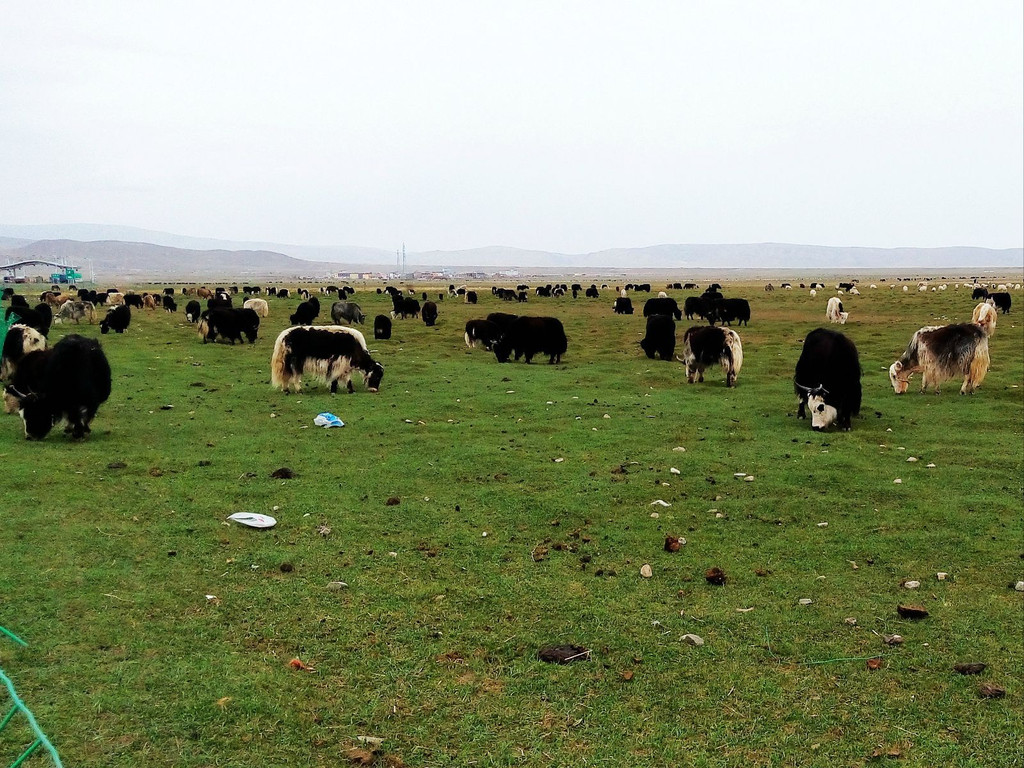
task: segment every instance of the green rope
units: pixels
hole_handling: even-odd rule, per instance
[[[18,696],[11,680],[0,667],[0,681],[4,684],[13,703],[12,707],[0,724],[0,730],[4,729],[18,712],[24,715],[35,738],[26,750],[11,764],[10,768],[17,768],[42,745],[53,760],[55,768],[64,768],[56,750],[45,734],[38,725],[32,713]],[[0,625],[0,630],[5,635],[24,646],[28,646],[25,642]]]

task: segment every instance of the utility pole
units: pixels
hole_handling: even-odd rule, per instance
[[[405,244],[403,241],[402,248],[402,277],[405,278],[408,274],[406,256]]]

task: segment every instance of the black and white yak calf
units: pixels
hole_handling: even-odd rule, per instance
[[[391,338],[392,330],[392,323],[390,318],[384,315],[376,315],[374,322],[374,338],[377,340],[386,340]]]
[[[197,323],[202,312],[201,304],[196,300],[191,300],[186,304],[185,313],[186,320],[190,323]]]
[[[675,330],[675,323],[670,315],[655,314],[647,318],[645,338],[640,341],[640,345],[649,359],[654,359],[657,353],[662,360],[671,360],[674,354],[676,345]]]
[[[8,382],[16,370],[19,363],[29,352],[45,350],[47,340],[39,331],[29,326],[20,324],[14,324],[7,331],[0,356],[0,378]],[[14,413],[13,409],[7,412]]]
[[[686,365],[688,383],[692,383],[696,381],[703,382],[705,369],[716,364],[720,364],[726,377],[726,386],[731,387],[735,386],[737,377],[741,369],[743,360],[742,345],[739,335],[731,329],[712,326],[695,326],[688,329],[683,335],[683,357],[677,359]]]
[[[502,363],[507,362],[512,354],[517,362],[522,356],[528,365],[536,354],[543,354],[549,356],[549,364],[559,363],[563,354],[567,351],[567,340],[561,320],[551,317],[536,317],[522,316],[511,322],[504,331],[501,337],[492,347],[498,361]]]
[[[63,420],[67,422],[65,432],[75,439],[82,439],[90,430],[90,425],[100,405],[108,399],[111,391],[111,371],[107,360],[98,342],[72,333],[62,339],[50,349],[30,352],[22,360],[5,390],[6,396],[14,398],[24,424],[26,439],[43,440],[55,424]]]
[[[890,381],[896,394],[903,394],[908,390],[910,377],[919,370],[922,376],[921,393],[932,387],[937,395],[940,385],[945,381],[963,375],[964,379],[960,390],[961,394],[972,394],[981,385],[988,371],[990,360],[987,328],[973,323],[923,327],[915,332],[902,356],[890,366],[889,373]]]
[[[467,347],[472,348],[482,345],[486,350],[490,351],[501,336],[502,330],[499,325],[490,320],[482,319],[473,319],[466,322],[464,338]]]
[[[339,382],[345,383],[350,394],[354,389],[350,376],[354,370],[360,371],[367,389],[371,392],[378,391],[384,372],[384,367],[370,356],[363,335],[355,329],[344,326],[298,326],[283,331],[276,340],[271,360],[271,385],[285,392],[300,392],[303,374],[312,376],[329,386],[332,394],[337,392]]]
[[[129,327],[131,319],[131,311],[127,305],[121,304],[109,309],[105,317],[100,323],[100,330],[102,334],[107,334],[111,329],[118,333],[123,333]]]
[[[252,309],[240,308],[222,309],[218,308],[205,311],[201,315],[197,330],[204,343],[213,342],[220,338],[230,341],[233,345],[237,341],[242,344],[243,334],[250,344],[256,342],[260,320],[258,314]]]
[[[820,327],[806,336],[794,377],[794,389],[799,401],[797,418],[806,418],[806,410],[810,409],[812,428],[818,432],[836,424],[843,430],[851,430],[851,417],[859,415],[862,397],[861,374],[858,352],[853,342],[841,333]]]

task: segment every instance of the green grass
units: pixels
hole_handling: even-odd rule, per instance
[[[861,765],[876,751],[900,750],[902,765],[1019,765],[1024,744],[1022,595],[1006,586],[1024,577],[1022,507],[1024,456],[1024,336],[1018,307],[998,320],[989,375],[978,395],[963,398],[952,381],[937,395],[893,395],[885,370],[920,325],[968,320],[974,304],[965,290],[907,295],[884,287],[844,300],[863,366],[864,406],[850,433],[816,433],[795,415],[792,374],[804,333],[823,324],[826,292],[764,292],[750,284],[726,286],[726,294],[750,297],[754,319],[741,333],[746,359],[735,390],[726,389],[718,368],[701,385],[687,385],[681,364],[647,360],[640,351],[642,294],[633,317],[612,316],[610,290],[599,301],[535,299],[511,308],[482,291],[478,307],[444,300],[437,329],[396,319],[393,339],[369,344],[387,370],[380,393],[331,394],[310,382],[299,396],[269,389],[269,350],[297,300],[275,301],[255,346],[203,345],[181,315],[135,312],[128,334],[101,337],[114,372],[114,388],[85,443],[72,444],[56,431],[43,443],[26,443],[17,416],[0,419],[4,483],[0,622],[31,643],[27,650],[0,642],[0,661],[69,766],[337,766],[360,735],[382,737],[381,759],[410,766]],[[561,317],[571,342],[561,365],[499,363],[461,340],[466,319],[515,310]],[[537,661],[538,648],[563,642],[592,648],[592,660],[562,668]],[[278,527],[260,532],[224,522],[236,510],[274,514]],[[368,288],[355,295],[370,319],[391,305]],[[922,603],[931,616],[915,623],[897,617],[897,603]],[[965,660],[989,664],[981,678],[957,676],[951,666]],[[324,431],[311,423],[320,411],[336,412],[348,426]],[[1004,700],[979,699],[981,680],[1006,687]],[[16,753],[19,734],[0,733],[0,760]],[[712,565],[726,570],[726,586],[709,586],[702,575]],[[99,336],[97,326],[54,327],[51,342],[70,331]],[[666,533],[688,539],[678,554],[662,551]],[[879,633],[903,634],[903,646],[885,646]],[[292,481],[269,477],[283,465],[298,473]],[[680,641],[687,632],[705,638],[699,649]],[[884,658],[883,670],[865,668],[872,655]],[[900,587],[905,578],[923,582],[916,592]],[[294,656],[317,671],[293,671]]]

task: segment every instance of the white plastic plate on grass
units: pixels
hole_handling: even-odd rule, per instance
[[[276,519],[270,516],[255,513],[239,512],[228,516],[228,519],[247,526],[255,528],[269,528],[276,525]]]

